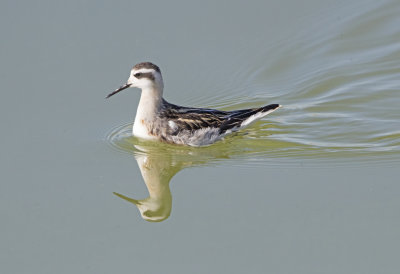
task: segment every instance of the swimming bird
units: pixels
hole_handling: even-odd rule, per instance
[[[163,97],[164,84],[160,68],[155,64],[148,62],[142,62],[134,66],[126,83],[108,95],[106,99],[125,89],[132,87],[138,88],[142,90],[141,96],[132,130],[133,135],[142,139],[157,140],[168,143],[193,146],[202,146],[209,145],[221,139],[228,134],[239,130],[279,108],[280,104],[270,104],[262,107],[229,111],[225,111],[213,109],[185,107],[172,104],[166,101]]]

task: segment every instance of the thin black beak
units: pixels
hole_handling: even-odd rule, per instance
[[[132,85],[127,83],[123,85],[114,91],[112,93],[108,94],[106,98],[108,98],[121,91],[130,87]]]

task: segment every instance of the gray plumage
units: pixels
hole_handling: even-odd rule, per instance
[[[184,107],[175,105],[163,100],[162,107],[157,115],[158,119],[148,125],[149,130],[151,135],[158,136],[163,141],[169,143],[182,144],[186,144],[194,146],[208,145],[222,138],[226,135],[248,125],[244,123],[256,115],[258,115],[258,119],[266,115],[279,107],[279,104],[272,104],[258,108],[236,110],[232,111],[224,111],[213,109]]]

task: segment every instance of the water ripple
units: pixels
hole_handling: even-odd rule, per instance
[[[157,145],[158,149],[172,151],[180,158],[195,162],[210,163],[217,161],[227,161],[231,164],[245,166],[289,163],[293,164],[306,163],[329,162],[331,166],[360,164],[365,165],[398,165],[400,158],[400,95],[400,57],[399,4],[390,8],[378,6],[374,9],[361,11],[331,27],[331,32],[315,33],[313,38],[308,32],[307,40],[300,34],[292,39],[287,45],[277,44],[254,60],[230,68],[232,77],[229,82],[222,80],[214,89],[190,101],[192,106],[212,107],[230,110],[258,106],[270,103],[281,103],[283,108],[241,132],[209,147],[201,148],[189,148],[165,145]],[[130,125],[124,125],[113,130],[107,138],[112,145],[120,150],[139,153],[134,147],[141,142],[130,136]]]

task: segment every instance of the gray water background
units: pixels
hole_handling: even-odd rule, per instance
[[[113,273],[117,272],[168,273],[399,273],[400,217],[399,187],[400,138],[400,5],[398,1],[208,1],[194,2],[115,1],[107,3],[95,1],[4,1],[0,3],[1,57],[0,74],[2,83],[0,117],[2,127],[0,201],[1,234],[0,239],[0,273]],[[241,133],[211,147],[192,151],[166,148],[182,167],[171,180],[172,210],[169,218],[159,223],[145,222],[134,205],[117,198],[112,192],[143,199],[149,195],[136,162],[138,141],[127,135],[139,98],[139,90],[130,89],[106,101],[105,96],[125,81],[132,66],[140,61],[152,61],[160,66],[165,80],[165,97],[171,102],[184,105],[230,109],[279,103],[285,106]]]

